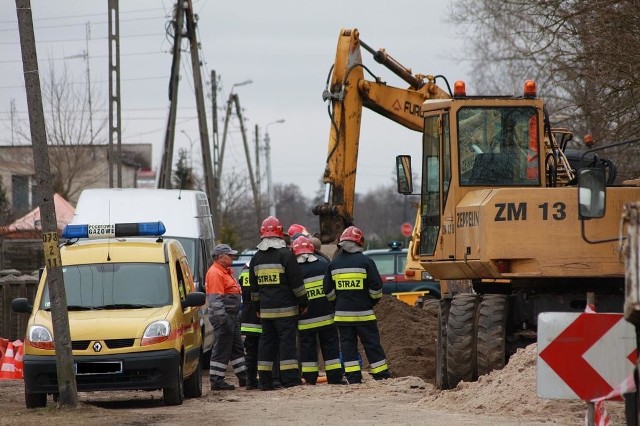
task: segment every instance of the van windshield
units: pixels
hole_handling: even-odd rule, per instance
[[[171,305],[172,299],[169,270],[169,265],[161,263],[109,263],[104,264],[69,265],[62,267],[68,310],[123,309],[157,307]],[[49,289],[47,281],[41,303],[41,309],[51,309]]]

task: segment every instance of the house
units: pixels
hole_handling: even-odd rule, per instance
[[[51,173],[54,180],[54,191],[64,192],[67,200],[74,206],[82,190],[88,188],[106,188],[110,186],[108,165],[109,145],[52,145],[48,147]],[[36,194],[33,161],[33,149],[31,145],[19,145],[15,146],[0,146],[0,180],[12,209],[18,215],[23,214],[38,206],[38,202]],[[155,172],[151,170],[152,156],[152,144],[121,144],[121,171],[122,187],[139,187],[139,183],[149,186],[155,179]],[[118,186],[118,169],[114,164],[112,177],[113,187]],[[115,157],[117,147],[113,147]],[[139,182],[139,175],[143,181]]]

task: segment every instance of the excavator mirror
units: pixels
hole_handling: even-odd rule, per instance
[[[407,195],[412,194],[413,190],[412,182],[411,159],[411,155],[398,155],[396,158],[397,186],[399,193]]]
[[[578,171],[578,190],[579,212],[580,218],[599,218],[603,217],[605,213],[606,197],[605,173],[603,169],[599,168],[583,168]]]

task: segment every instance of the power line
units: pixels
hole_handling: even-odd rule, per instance
[[[65,24],[59,25],[39,26],[34,28],[37,31],[45,29],[54,29],[69,27],[75,27],[84,26],[85,24],[84,22],[82,23]],[[136,18],[126,19],[121,19],[120,22],[124,22],[135,21],[137,22],[147,20],[153,20],[166,18],[166,16],[159,16],[155,17]],[[87,21],[94,25],[108,24],[108,21]],[[6,32],[10,31],[14,32],[17,30],[14,28],[8,28],[4,29],[0,29],[0,32]]]
[[[76,15],[72,15],[58,16],[43,18],[35,19],[32,21],[36,22],[54,20],[60,20],[80,18],[84,18],[94,16],[105,16],[105,13],[96,13],[94,14]],[[145,9],[141,9],[128,11],[119,11],[120,14],[145,13],[150,11],[165,10],[158,8]],[[0,24],[17,24],[17,20],[10,20],[8,21],[0,21]]]
[[[170,78],[167,76],[159,76],[157,77],[139,77],[133,78],[121,79],[121,81],[128,81],[155,80],[164,79],[168,80]],[[19,85],[15,86],[0,86],[0,90],[7,89],[24,88],[24,85]],[[76,82],[69,82],[66,84],[73,85],[79,85],[86,84],[86,81],[78,81]],[[94,80],[93,83],[103,83],[108,82],[108,80]]]
[[[144,52],[136,52],[125,54],[121,54],[120,57],[139,56],[153,55],[160,54],[165,54],[169,52],[163,51],[146,51]],[[64,57],[59,57],[57,58],[45,58],[39,59],[39,63],[53,61],[68,60]],[[16,60],[0,61],[0,64],[18,63],[22,63],[22,59]],[[107,55],[92,55],[89,59],[104,58],[109,57]]]
[[[79,39],[68,39],[50,40],[38,41],[38,44],[62,43],[75,42],[80,41],[85,42],[87,38],[83,38]],[[153,33],[148,33],[146,34],[138,34],[122,36],[119,38],[134,38],[155,37],[159,37],[163,34]],[[100,41],[107,40],[109,37],[94,37],[89,41]],[[0,42],[0,45],[16,45],[15,41],[10,42]]]

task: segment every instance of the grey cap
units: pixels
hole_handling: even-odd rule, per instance
[[[221,255],[226,254],[234,255],[238,253],[237,251],[232,249],[229,245],[225,244],[220,244],[216,246],[215,247],[213,253],[213,257],[217,257]]]

